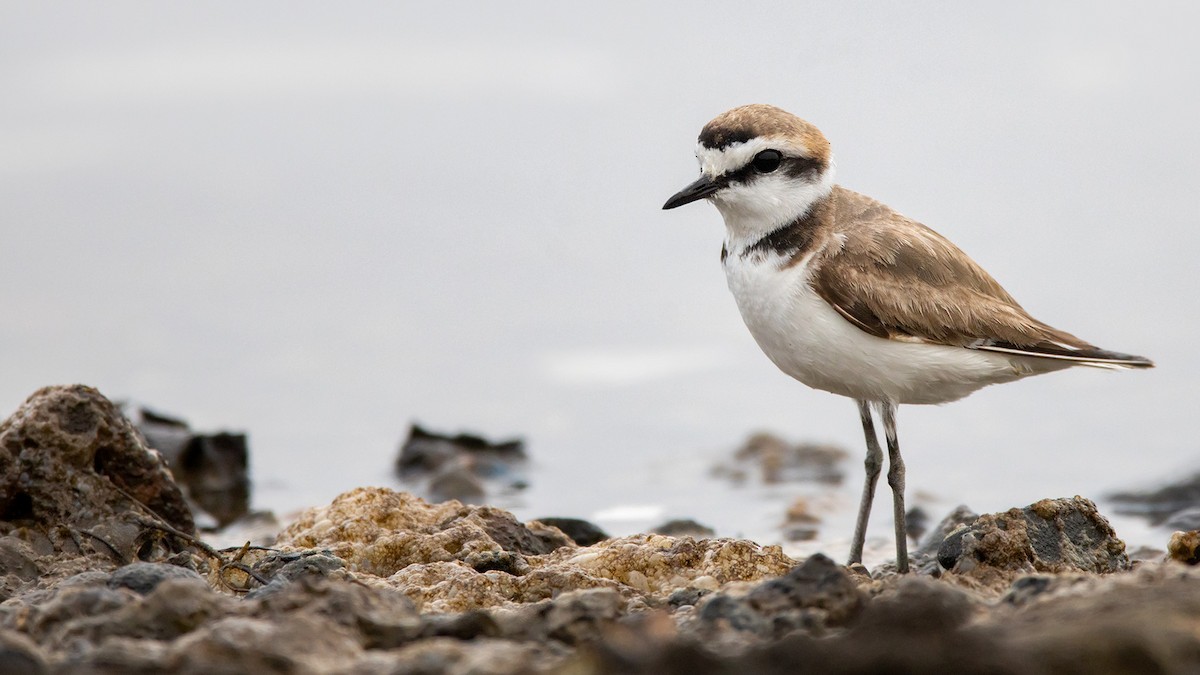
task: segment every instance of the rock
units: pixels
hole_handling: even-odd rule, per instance
[[[819,635],[831,628],[847,625],[862,609],[867,599],[843,568],[822,554],[815,554],[780,577],[763,581],[744,594],[720,592],[707,597],[698,605],[699,621],[707,626],[701,630],[711,635],[726,627],[756,635],[761,638],[777,638],[787,633],[799,630]]]
[[[1175,532],[1171,535],[1168,545],[1168,554],[1171,559],[1189,565],[1195,565],[1200,562],[1200,531],[1192,531],[1184,532]]]
[[[474,474],[471,466],[464,464],[452,464],[444,467],[436,474],[431,477],[426,487],[426,491],[431,501],[440,502],[455,500],[470,504],[481,504],[485,502],[487,491],[483,481]]]
[[[808,499],[799,496],[792,503],[786,512],[782,529],[784,539],[789,542],[812,541],[818,536],[821,519],[813,514]]]
[[[92,567],[109,569],[136,560],[156,560],[190,549],[191,542],[169,533],[173,529],[188,535],[195,531],[186,501],[159,454],[147,448],[133,427],[107,399],[88,386],[46,387],[34,393],[13,415],[0,424],[0,543],[0,557],[6,562],[5,593],[9,595],[37,579],[40,584]]]
[[[338,497],[330,506],[306,512],[280,535],[279,544],[302,548],[324,548],[348,563],[352,569],[386,577],[414,564],[463,560],[475,553],[506,551],[522,555],[538,555],[548,553],[560,547],[574,547],[573,542],[558,530],[535,522],[523,525],[507,512],[491,507],[468,507],[454,501],[431,505],[411,494],[379,488],[359,488]]]
[[[612,587],[628,598],[655,596],[661,601],[678,586],[713,588],[731,581],[753,581],[788,570],[794,563],[776,547],[760,547],[750,542],[720,539],[702,540],[645,535],[606,540],[587,548],[579,548],[557,529],[535,521],[523,525],[506,512],[490,507],[470,507],[453,502],[430,504],[413,495],[380,488],[362,488],[340,495],[330,506],[308,511],[279,536],[280,546],[326,549],[347,562],[350,571],[386,579],[386,584],[405,593],[424,611],[452,612],[548,599],[568,590]]]
[[[1002,640],[1001,648],[1015,651],[1047,673],[1177,673],[1200,672],[1200,648],[1195,631],[1195,617],[1200,615],[1200,578],[1195,567],[1181,568],[1173,563],[1146,563],[1134,572],[1108,575],[1078,575],[1016,611],[997,612],[986,617],[979,629],[996,632]]]
[[[912,559],[921,561],[931,558],[936,558],[943,542],[952,534],[956,534],[959,529],[974,523],[980,516],[965,505],[959,505],[940,521],[919,543],[916,550],[909,555]],[[957,552],[953,557],[957,560]]]
[[[308,615],[311,621],[332,621],[356,637],[364,647],[370,649],[393,649],[433,632],[426,627],[426,622],[406,596],[392,589],[380,587],[369,587],[348,580],[311,577],[303,577],[281,588],[277,593],[255,598],[248,604],[250,613],[259,618],[273,621],[286,616]]]
[[[844,476],[841,466],[847,455],[845,450],[837,446],[813,443],[790,444],[777,436],[766,433],[758,433],[751,436],[735,453],[732,464],[719,464],[712,470],[715,475],[728,477],[736,481],[744,480],[748,470],[756,470],[765,485],[799,481],[835,485],[840,484]]]
[[[606,588],[595,588],[570,591],[555,598],[546,617],[547,633],[550,637],[574,645],[596,639],[600,630],[607,625],[614,624],[627,608],[627,600],[614,590]]]
[[[57,671],[61,673],[100,675],[155,675],[166,672],[166,658],[168,643],[150,639],[141,639],[113,636],[106,639],[92,650],[70,655]]]
[[[1160,525],[1182,513],[1200,508],[1200,472],[1198,472],[1158,488],[1121,492],[1108,495],[1118,514],[1146,517],[1152,525]],[[1190,515],[1180,515],[1178,519],[1191,518]],[[1193,529],[1188,526],[1179,529]]]
[[[99,645],[111,637],[171,641],[195,630],[208,622],[234,611],[235,599],[216,593],[199,579],[177,578],[163,581],[155,589],[144,596],[124,595],[121,604],[104,611],[59,617],[60,621],[49,634],[47,644],[69,649],[79,645]]]
[[[927,511],[921,506],[913,506],[905,515],[906,531],[909,537],[914,541],[919,542],[926,532],[929,526],[930,517]]]
[[[491,492],[523,489],[527,482],[519,472],[527,459],[523,441],[516,439],[499,442],[491,442],[479,436],[468,434],[447,435],[431,432],[413,423],[396,460],[396,472],[405,483],[433,501],[455,500],[476,504],[482,503]]]
[[[698,538],[706,538],[715,536],[715,530],[696,521],[691,519],[672,519],[650,529],[651,533],[675,537],[690,536]]]
[[[7,675],[41,675],[47,672],[46,660],[40,648],[28,637],[10,630],[0,630],[0,673]]]
[[[144,407],[139,407],[133,412],[137,428],[144,438],[147,445],[161,453],[194,508],[215,519],[217,527],[226,527],[249,512],[251,485],[249,474],[249,451],[245,434],[224,431],[215,433],[196,433],[182,420],[155,412]]]
[[[1130,569],[1130,563],[1123,543],[1090,500],[1077,497],[1071,499],[1044,499],[1025,508],[981,516],[970,525],[953,532],[943,540],[937,555],[940,565],[957,575],[969,575],[982,582],[1006,585],[1013,575],[1037,571],[1042,573],[1089,572],[1102,574]]]
[[[470,640],[487,637],[497,637],[500,633],[500,627],[490,614],[480,610],[469,610],[464,612],[452,614],[433,614],[424,616],[420,637],[424,638],[435,637],[451,637],[461,640]]]
[[[167,670],[177,673],[202,675],[215,672],[228,673],[331,673],[343,671],[362,656],[362,648],[350,631],[329,620],[304,613],[266,619],[230,615],[207,624],[170,644],[166,657]]]
[[[136,562],[120,568],[113,572],[107,583],[110,588],[128,588],[142,595],[146,595],[164,581],[168,579],[193,579],[202,582],[202,578],[196,571],[183,567],[159,563]]]
[[[539,522],[557,528],[569,537],[579,546],[589,546],[609,538],[609,535],[596,525],[586,520],[571,518],[548,517],[535,519]]]
[[[563,654],[539,644],[514,642],[506,640],[483,638],[467,641],[444,637],[435,637],[412,643],[396,650],[368,652],[355,666],[344,671],[353,675],[376,675],[380,673],[411,675],[517,675],[558,672],[556,667],[563,658]]]

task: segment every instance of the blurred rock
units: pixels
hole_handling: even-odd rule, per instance
[[[1162,525],[1175,530],[1200,530],[1200,507],[1189,507],[1180,510],[1169,515]]]
[[[692,519],[672,519],[649,529],[651,533],[675,537],[689,536],[697,538],[707,538],[715,536],[715,530]]]
[[[127,588],[142,595],[147,594],[152,591],[161,583],[169,579],[193,579],[202,582],[202,577],[194,570],[169,564],[140,562],[136,562],[117,569],[108,580],[108,587],[113,588]]]
[[[905,515],[906,530],[909,538],[918,543],[929,528],[929,523],[930,517],[927,511],[921,506],[913,506]]]
[[[1189,565],[1195,565],[1200,562],[1200,531],[1191,530],[1186,532],[1178,531],[1171,535],[1168,545],[1168,554],[1171,559]]]
[[[395,469],[397,474],[406,485],[432,501],[458,500],[465,503],[480,504],[495,494],[523,489],[528,484],[521,472],[527,459],[523,441],[519,439],[497,442],[491,442],[479,436],[468,434],[446,435],[433,432],[413,424],[396,460]]]
[[[841,484],[844,474],[841,465],[848,455],[844,449],[834,445],[811,443],[791,444],[777,436],[767,433],[753,434],[735,453],[732,462],[719,464],[711,470],[714,475],[741,482],[751,473],[757,473],[762,483],[770,485],[791,482],[813,482],[831,485]]]
[[[1181,524],[1171,526],[1180,529],[1199,529],[1194,527],[1188,527],[1186,521],[1193,521],[1197,518],[1196,514],[1200,507],[1200,472],[1158,488],[1120,492],[1109,495],[1109,500],[1113,503],[1116,513],[1144,517],[1153,525],[1161,525],[1169,521],[1176,520]]]
[[[1014,574],[1035,572],[1050,573],[1076,572],[1109,573],[1130,569],[1124,544],[1090,500],[1076,497],[1069,499],[1044,499],[1025,508],[981,516],[972,523],[947,535],[938,549],[937,558],[942,567],[957,575],[969,576],[984,584],[1007,586]]]
[[[247,441],[244,433],[219,432],[210,434],[195,433],[185,421],[158,413],[144,407],[137,407],[133,412],[132,418],[149,447],[159,451],[167,462],[178,484],[183,488],[194,510],[212,516],[217,528],[225,527],[248,513],[251,493]]]
[[[795,498],[785,514],[782,530],[784,540],[789,542],[810,541],[815,539],[819,532],[821,520],[811,512],[809,500],[803,497]]]
[[[538,518],[537,521],[557,528],[573,540],[578,546],[590,546],[611,537],[598,526],[586,520],[570,518],[549,517],[551,518]]]
[[[8,630],[0,630],[0,673],[7,675],[41,675],[48,672],[46,661],[41,649],[29,638],[17,632]]]

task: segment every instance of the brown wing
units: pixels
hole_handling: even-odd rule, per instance
[[[1143,358],[1103,351],[1068,333],[1053,328],[1031,317],[990,275],[941,235],[862,195],[838,187],[834,195],[836,220],[832,231],[846,234],[841,246],[829,247],[813,277],[818,293],[852,324],[877,337],[900,340],[918,340],[948,345],[1083,361],[1136,361],[1125,365],[1142,365]]]

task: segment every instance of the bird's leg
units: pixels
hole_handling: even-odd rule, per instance
[[[884,426],[889,455],[888,481],[893,493],[893,500],[897,558],[896,563],[899,574],[909,572],[909,563],[907,553],[906,513],[904,496],[905,484],[905,467],[900,452],[896,430],[896,413],[898,405],[895,401],[886,401],[879,404]]]
[[[881,472],[883,457],[872,419],[869,403],[863,400],[857,401],[867,446],[867,453],[865,461],[866,476],[852,544],[848,564],[861,563],[868,521],[873,501],[877,480]]]

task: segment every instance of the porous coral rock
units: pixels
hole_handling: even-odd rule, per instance
[[[90,386],[49,386],[34,392],[14,414],[0,424],[0,600],[35,586],[42,587],[87,569],[110,569],[135,560],[158,560],[190,548],[188,542],[167,532],[193,533],[193,522],[183,496],[158,452],[148,449],[130,423],[111,402]]]
[[[474,554],[505,551],[521,554],[545,554],[559,547],[575,545],[570,539],[555,528],[534,522],[523,526],[509,513],[493,507],[465,506],[455,500],[432,505],[413,495],[384,488],[357,488],[339,496],[329,506],[309,510],[279,536],[278,545],[302,548],[325,548],[346,561],[352,569],[380,576],[389,576],[409,565],[465,559]]]
[[[544,600],[573,589],[610,588],[629,598],[666,595],[677,588],[694,584],[709,589],[734,581],[754,581],[784,573],[796,563],[776,546],[763,547],[745,540],[676,538],[662,535],[639,535],[607,540],[581,549],[558,530],[535,521],[522,525],[506,512],[494,508],[464,506],[456,502],[429,504],[415,496],[382,488],[360,488],[341,495],[328,507],[310,510],[279,536],[282,545],[325,548],[347,561],[353,570],[386,579],[386,585],[404,592],[423,611],[457,611]],[[471,565],[487,553],[507,552],[505,569],[489,569]],[[379,581],[363,577],[362,581],[374,585]]]

